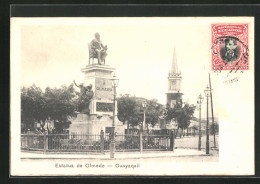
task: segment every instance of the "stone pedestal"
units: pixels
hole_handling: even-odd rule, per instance
[[[77,115],[76,119],[73,120],[71,126],[70,124],[69,130],[70,134],[90,134],[92,132],[93,126],[90,122],[91,122],[90,120],[90,116],[86,114],[82,114],[81,113],[77,114]]]
[[[79,113],[76,118],[72,122],[69,129],[70,133],[75,133],[94,135],[100,134],[101,129],[102,130],[106,131],[106,127],[111,127],[113,118],[113,105],[114,107],[113,98],[114,92],[112,84],[112,74],[115,69],[107,65],[103,65],[93,64],[94,65],[89,65],[80,70],[85,74],[84,84],[85,86],[92,84],[92,89],[94,93],[93,97],[89,105],[90,114],[85,114]],[[115,132],[119,135],[124,134],[124,128],[123,123],[119,121],[116,116],[115,124]],[[117,102],[116,104],[116,114],[117,116]]]

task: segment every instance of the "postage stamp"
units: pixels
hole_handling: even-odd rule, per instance
[[[212,70],[249,70],[249,59],[248,36],[249,38],[248,29],[248,24],[211,24],[211,35],[212,43],[211,52]]]

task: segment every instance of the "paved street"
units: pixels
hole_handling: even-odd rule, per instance
[[[218,152],[216,151],[210,150],[210,155],[206,155],[204,151],[199,151],[191,149],[177,149],[173,152],[143,152],[142,154],[138,152],[123,153],[117,152],[115,154],[115,160],[135,161],[146,160],[158,162],[218,162]],[[52,154],[22,153],[22,160],[25,161],[37,161],[41,160],[48,161],[74,160],[89,161],[96,161],[100,160],[107,162],[112,161],[109,157],[109,152],[104,155],[97,155],[75,154]]]
[[[127,162],[137,162],[143,160],[143,161],[148,160],[150,161],[148,162],[218,162],[219,159],[217,154],[213,154],[215,155],[205,156],[192,156],[168,157],[163,157],[145,158],[131,158],[127,159]],[[58,158],[54,159],[47,158],[43,160],[45,161],[57,162],[63,160],[71,161],[75,160],[79,161],[78,160],[85,162],[84,161],[96,161],[109,162],[113,160],[108,159],[90,159],[86,158],[76,159],[69,158],[57,159]],[[38,159],[21,159],[24,161],[34,162],[38,162],[40,160]],[[115,159],[119,161],[123,160],[126,161],[125,159]],[[44,159],[40,159],[42,160]]]
[[[197,149],[198,147],[198,141],[199,137],[198,136],[194,137],[192,136],[188,136],[190,137],[184,137],[175,139],[175,147],[180,148],[190,148]],[[205,149],[206,145],[206,136],[202,136],[201,141],[201,148],[204,149]],[[212,147],[214,146],[214,139],[212,135],[209,138],[210,142],[209,140],[209,146]],[[219,147],[218,143],[219,143],[218,139],[218,135],[217,134],[215,138],[216,140],[216,145],[218,149]]]
[[[118,159],[131,159],[150,158],[173,157],[178,157],[199,156],[203,156],[205,155],[205,151],[200,151],[193,149],[177,149],[174,151],[143,151],[143,153],[137,152],[116,152],[115,154],[115,158]],[[110,152],[105,152],[105,154],[95,153],[97,154],[89,153],[70,153],[72,154],[66,153],[54,153],[48,152],[45,154],[41,152],[40,153],[32,152],[22,152],[21,154],[21,158],[24,159],[100,159],[105,160],[110,159]]]
[[[212,155],[208,156],[194,156],[178,157],[169,157],[153,158],[149,158],[149,161],[154,162],[218,162],[219,159],[218,154],[218,153],[211,151],[210,151]],[[141,159],[129,159],[129,161],[137,162],[137,161]],[[144,160],[143,158],[142,160]]]

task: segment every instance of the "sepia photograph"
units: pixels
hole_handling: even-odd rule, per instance
[[[29,18],[11,18],[10,36],[11,44],[11,122],[10,126],[11,144],[11,176],[131,176],[135,175],[146,176],[204,175],[254,175],[254,17],[107,17],[97,18],[93,17],[69,18]]]

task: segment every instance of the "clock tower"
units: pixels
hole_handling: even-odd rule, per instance
[[[181,74],[182,73],[178,71],[177,59],[176,50],[174,47],[174,50],[172,64],[171,70],[169,71],[168,78],[168,92],[166,93],[167,97],[167,105],[169,105],[172,109],[176,103],[181,103],[182,101],[182,97],[183,93],[181,93],[181,78],[182,80]]]

